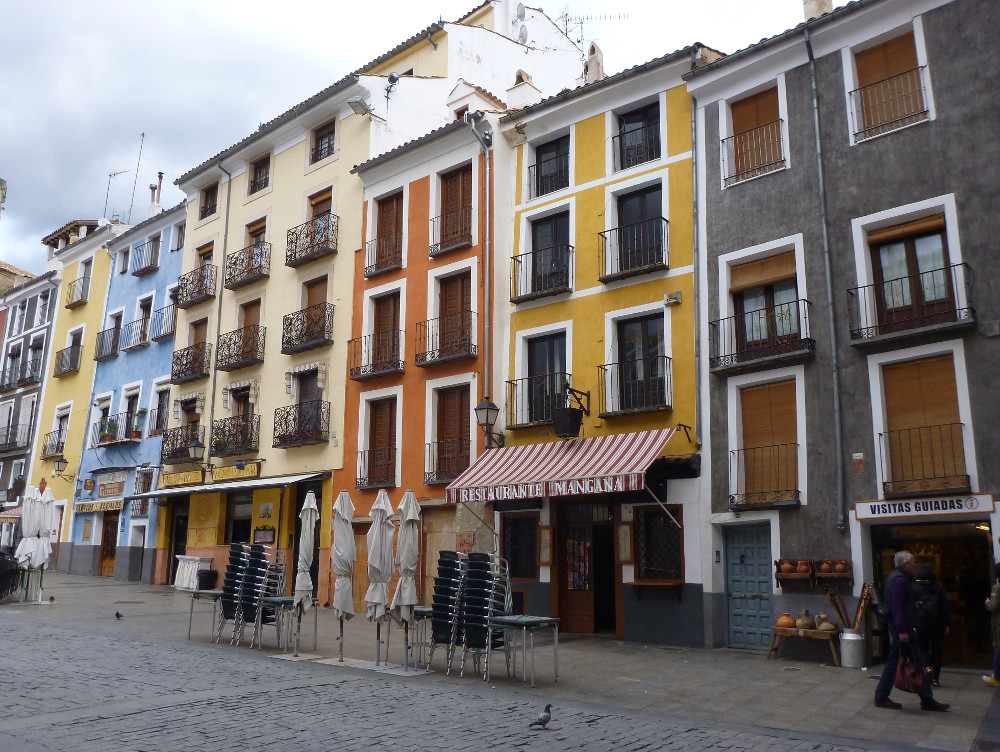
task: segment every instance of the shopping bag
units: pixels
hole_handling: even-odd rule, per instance
[[[894,685],[897,689],[919,695],[923,693],[925,680],[924,673],[920,665],[909,657],[900,655],[898,663]]]

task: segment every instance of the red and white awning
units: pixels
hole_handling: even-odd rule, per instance
[[[450,503],[478,502],[642,490],[644,486],[644,473],[663,450],[676,428],[601,436],[574,440],[508,447],[488,450],[446,488],[446,501]]]

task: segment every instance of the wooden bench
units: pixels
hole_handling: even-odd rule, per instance
[[[783,627],[771,626],[772,636],[767,658],[776,657],[781,644],[784,637],[796,637],[807,639],[825,640],[829,643],[834,665],[840,667],[840,662],[836,647],[835,637],[839,637],[839,632],[835,630],[808,630],[791,627]]]

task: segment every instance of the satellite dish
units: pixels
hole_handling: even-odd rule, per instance
[[[523,3],[519,3],[516,10],[516,19],[519,21],[523,21],[525,17],[525,8]]]
[[[528,37],[528,33],[527,29],[525,25],[521,25],[518,34],[518,42],[522,44],[526,42]]]

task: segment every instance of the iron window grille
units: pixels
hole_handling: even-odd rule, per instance
[[[149,436],[156,436],[160,435],[166,430],[169,414],[167,410],[163,409],[155,408],[149,412]]]
[[[150,323],[150,318],[140,318],[127,324],[122,327],[120,339],[120,346],[122,350],[130,350],[149,345]]]
[[[928,119],[929,115],[924,86],[924,65],[854,90],[850,92],[851,113],[855,141],[862,141]]]
[[[609,417],[672,409],[672,362],[668,356],[650,356],[641,358],[598,366],[600,417]]]
[[[270,242],[258,242],[225,256],[224,269],[224,287],[228,289],[235,289],[269,277],[271,246]]]
[[[507,560],[509,577],[513,579],[525,579],[536,580],[538,576],[538,537],[539,517],[534,514],[519,514],[503,513],[501,517],[503,558]]]
[[[64,429],[50,432],[45,435],[42,442],[41,455],[43,459],[55,457],[61,455],[65,447],[66,435],[67,431]]]
[[[406,368],[401,356],[403,339],[406,333],[402,330],[390,330],[350,340],[348,344],[348,361],[349,377],[357,381],[389,373],[402,373]]]
[[[459,311],[438,318],[416,323],[415,364],[420,367],[460,359],[477,357],[477,347],[474,343],[472,326],[475,319],[475,311]]]
[[[612,145],[614,157],[614,170],[618,171],[661,158],[660,121],[654,121],[642,127],[624,131],[612,138]]]
[[[190,444],[196,440],[204,443],[204,427],[196,424],[191,424],[165,430],[162,435],[161,454],[161,464],[178,464],[191,462],[188,448]]]
[[[160,246],[160,238],[156,237],[149,240],[145,243],[134,248],[132,252],[132,274],[135,276],[144,276],[151,273],[157,269],[159,264]]]
[[[431,240],[429,248],[429,256],[435,256],[456,249],[472,245],[472,206],[464,206],[447,212],[431,219]]]
[[[329,442],[330,402],[316,400],[283,407],[275,409],[273,444],[273,448],[285,448],[311,444]]]
[[[150,330],[150,336],[153,341],[160,341],[173,337],[175,329],[176,311],[176,307],[172,304],[153,312],[151,319]]]
[[[320,303],[287,315],[283,319],[282,342],[282,353],[290,354],[331,344],[333,340],[333,321],[335,305],[329,303]]]
[[[124,412],[117,414],[110,415],[95,422],[92,427],[90,447],[96,447],[100,445],[121,443],[141,440],[143,417],[133,413]]]
[[[96,343],[94,359],[99,361],[117,355],[119,347],[121,328],[117,326],[98,332]]]
[[[134,494],[146,493],[153,490],[153,485],[156,475],[156,468],[146,468],[138,467],[136,471],[134,483]],[[144,500],[135,499],[132,503],[134,504],[140,501],[148,501],[148,499]],[[135,513],[135,508],[133,505],[133,516]],[[148,502],[146,509],[148,517]]]
[[[528,167],[529,198],[535,198],[565,188],[569,187],[569,154],[562,154],[548,158]]]
[[[971,492],[970,479],[966,469],[963,433],[964,426],[960,423],[953,423],[895,430],[878,434],[884,475],[883,488],[884,497],[888,499],[933,493],[965,494]]]
[[[461,441],[456,439],[427,443],[425,447],[425,481],[426,485],[446,483],[456,478],[469,466],[470,448],[470,441]]]
[[[392,232],[366,242],[366,250],[364,277],[368,277],[402,268],[402,260],[403,234],[399,232]]]
[[[303,264],[332,254],[337,251],[338,243],[339,217],[329,212],[323,212],[312,219],[287,231],[286,266],[297,267]]]
[[[682,526],[682,507],[678,505],[670,505],[666,508],[674,519],[672,520],[660,506],[638,506],[633,508],[635,547],[635,573],[637,581],[651,581],[667,583],[684,583],[683,529],[676,524],[674,520]]]
[[[786,163],[783,151],[782,120],[778,119],[721,140],[721,151],[724,185],[729,186],[784,168]]]
[[[171,384],[180,384],[208,377],[210,368],[212,343],[199,343],[174,352],[172,364],[171,379]]]
[[[150,501],[147,497],[142,499],[132,499],[130,502],[130,509],[132,518],[139,519],[148,518],[149,515]],[[136,484],[138,486],[138,471],[137,469]]]
[[[73,308],[87,302],[89,296],[90,280],[90,276],[83,276],[68,284],[67,289],[66,308]]]
[[[356,486],[359,489],[396,487],[396,447],[385,447],[359,451],[357,459],[357,473]]]
[[[506,381],[506,424],[508,428],[520,428],[551,423],[553,408],[563,407],[565,403],[565,387],[571,384],[571,374],[564,372],[552,372]]]
[[[730,451],[730,509],[765,508],[800,504],[800,493],[798,487],[798,462],[799,446],[795,443],[739,449]]]
[[[13,425],[0,426],[0,452],[3,452],[27,448],[30,439],[32,424],[11,424]]]
[[[251,326],[224,334],[219,336],[216,360],[216,370],[230,371],[264,362],[264,349],[266,328],[262,326]]]

